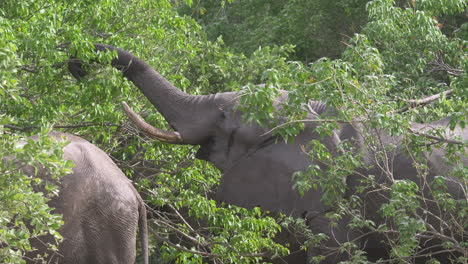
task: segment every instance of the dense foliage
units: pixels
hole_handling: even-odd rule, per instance
[[[359,31],[366,20],[367,16],[365,9],[366,0],[340,0],[336,1],[318,0],[298,0],[294,1],[278,0],[257,1],[253,0],[226,1],[206,0],[195,0],[193,5],[180,7],[181,12],[192,15],[203,26],[210,40],[215,40],[219,37],[223,39],[227,46],[232,47],[235,51],[249,54],[261,47],[280,45],[295,45],[294,51],[289,57],[294,59],[308,62],[323,57],[338,58],[346,46],[342,42],[346,41],[352,34]]]
[[[258,82],[263,71],[269,68],[286,69],[286,63],[282,55],[288,52],[287,48],[267,48],[248,57],[226,51],[219,43],[207,41],[199,26],[190,18],[177,15],[169,1],[116,1],[74,2],[46,1],[1,1],[0,9],[1,103],[1,157],[10,156],[30,164],[54,168],[53,174],[65,175],[66,166],[61,165],[59,148],[46,139],[37,143],[30,142],[23,148],[18,148],[19,140],[50,128],[79,135],[95,143],[112,156],[136,183],[146,197],[149,208],[171,210],[165,213],[154,211],[154,227],[158,239],[152,244],[154,259],[175,260],[180,263],[201,262],[202,257],[211,256],[215,259],[231,262],[250,262],[268,252],[284,254],[286,249],[270,240],[280,228],[274,220],[258,210],[249,211],[233,207],[221,207],[208,198],[216,185],[220,173],[207,165],[193,160],[195,149],[170,146],[145,139],[129,126],[121,110],[120,102],[124,100],[143,113],[152,123],[166,124],[132,85],[113,69],[100,67],[98,72],[83,82],[76,82],[67,71],[66,63],[70,56],[79,53],[81,57],[93,60],[92,42],[108,43],[124,48],[145,59],[176,85],[193,93],[208,93],[235,88],[250,82]],[[42,196],[30,190],[37,180],[24,176],[12,163],[1,167],[0,195],[2,199],[0,234],[0,262],[20,262],[21,254],[31,248],[27,239],[47,232],[55,234],[61,220],[58,216],[52,216]],[[209,225],[191,231],[183,219],[173,217],[175,211],[180,210]],[[183,239],[192,243],[171,247],[167,238],[178,229],[182,230]],[[25,222],[33,224],[34,230],[28,231]]]
[[[60,238],[56,231],[62,220],[44,204],[51,195],[57,195],[52,185],[24,175],[18,167],[23,163],[47,167],[57,177],[65,175],[72,166],[61,160],[60,146],[43,137],[50,128],[79,135],[96,144],[112,157],[134,182],[143,195],[150,209],[152,236],[151,246],[153,262],[202,263],[207,257],[218,263],[244,263],[261,262],[263,256],[285,255],[289,249],[271,239],[288,225],[302,226],[301,221],[287,218],[274,219],[258,209],[249,210],[215,203],[211,198],[219,178],[219,172],[208,164],[194,160],[195,148],[169,145],[151,141],[130,126],[121,110],[121,101],[127,101],[151,123],[163,128],[167,125],[135,87],[111,67],[96,66],[90,77],[78,83],[68,72],[65,62],[76,53],[90,62],[96,57],[91,43],[106,43],[128,50],[146,61],[177,86],[193,94],[237,90],[246,85],[242,99],[246,119],[264,124],[274,116],[283,125],[274,130],[288,140],[301,130],[306,113],[301,106],[311,100],[322,100],[340,110],[336,119],[322,124],[320,132],[325,135],[338,125],[335,121],[348,122],[355,117],[360,117],[369,134],[367,142],[370,148],[380,143],[370,135],[375,128],[404,137],[410,152],[418,153],[431,147],[443,147],[449,150],[448,160],[454,168],[460,164],[457,154],[466,155],[466,143],[447,143],[440,131],[428,131],[431,137],[416,135],[407,128],[412,121],[433,121],[449,115],[452,129],[457,123],[465,127],[468,108],[467,2],[463,0],[440,1],[432,0],[393,1],[387,0],[361,1],[188,1],[151,0],[133,1],[109,0],[103,1],[5,0],[0,3],[0,157],[15,157],[16,162],[0,163],[0,263],[20,263],[22,254],[30,249],[28,239],[48,232]],[[406,263],[419,253],[419,238],[428,235],[429,228],[417,212],[425,200],[417,192],[418,187],[411,181],[395,181],[380,187],[389,189],[391,198],[380,210],[388,222],[378,226],[359,211],[359,196],[341,200],[345,187],[341,178],[361,165],[358,158],[345,151],[339,159],[332,160],[320,142],[310,142],[315,151],[309,155],[330,165],[330,169],[319,173],[314,169],[294,175],[298,191],[321,187],[325,192],[324,201],[335,206],[329,217],[337,220],[344,215],[353,215],[351,224],[382,233],[391,247],[390,258]],[[445,222],[452,235],[443,239],[445,251],[458,253],[460,264],[467,260],[468,245],[461,237],[466,239],[468,205],[466,199],[457,199],[444,192],[442,181],[429,182],[434,188],[434,197],[450,218]],[[280,89],[291,91],[289,100],[279,112],[273,112],[272,101]],[[365,256],[354,243],[346,243],[341,250],[352,252],[354,263],[365,263]],[[466,167],[458,167],[451,176],[457,177],[467,191],[468,172]],[[414,100],[435,94],[443,95],[427,104]],[[307,234],[309,245],[322,240],[321,234]],[[47,193],[40,195],[33,191],[33,186],[46,186]],[[22,143],[28,136],[39,133],[41,140]],[[190,17],[178,15],[178,11],[193,15],[203,26]],[[430,230],[429,235],[442,236],[439,230]],[[101,60],[110,59],[112,54],[100,54]],[[303,63],[326,56],[337,59],[322,58],[309,64]],[[288,56],[302,62],[287,62]],[[382,151],[375,158],[384,160]],[[267,83],[262,87],[252,86],[259,83]],[[319,177],[311,178],[311,173],[318,173]],[[421,163],[421,176],[426,170]],[[29,222],[34,229],[25,228]]]

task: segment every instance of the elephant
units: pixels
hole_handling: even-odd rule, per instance
[[[396,180],[409,179],[419,184],[420,180],[412,159],[402,147],[396,148],[388,159],[390,165],[385,171],[373,157],[375,150],[367,147],[358,121],[340,124],[330,137],[321,138],[315,130],[320,122],[307,122],[304,129],[290,142],[285,142],[272,135],[269,128],[242,121],[242,112],[238,110],[239,92],[227,92],[205,95],[190,95],[180,90],[163,77],[149,65],[129,52],[113,46],[102,44],[94,44],[96,52],[115,51],[119,55],[110,62],[112,66],[120,70],[124,76],[140,89],[150,102],[162,115],[174,131],[166,131],[152,126],[144,121],[126,105],[125,109],[131,120],[140,128],[157,139],[173,144],[200,145],[196,158],[211,162],[223,173],[216,194],[216,200],[247,208],[258,206],[265,210],[282,213],[295,217],[305,218],[313,232],[326,234],[333,238],[324,243],[326,247],[310,247],[307,253],[309,258],[322,254],[329,255],[322,263],[335,263],[348,257],[342,254],[330,254],[326,248],[335,247],[340,243],[360,238],[360,232],[347,227],[346,219],[342,219],[337,226],[331,227],[329,219],[324,216],[330,208],[320,200],[324,193],[319,189],[312,189],[301,195],[293,186],[292,175],[296,172],[305,171],[312,165],[326,166],[310,159],[304,150],[310,141],[316,139],[320,140],[333,155],[339,155],[340,144],[345,141],[352,143],[354,150],[362,157],[363,167],[358,173],[352,173],[343,179],[347,186],[347,196],[354,192],[360,184],[360,175],[375,175],[377,180],[384,181],[389,174]],[[431,153],[427,153],[426,160],[429,169],[428,180],[445,173],[451,168],[444,163],[445,150],[435,148]],[[327,115],[334,116],[336,111],[323,102],[310,102],[307,119],[319,121],[319,116]],[[375,193],[364,197],[368,215],[378,217],[378,208],[383,202],[381,196]],[[78,80],[87,76],[80,59],[71,59],[68,65],[69,72]],[[431,127],[447,128],[448,118],[431,124],[413,124],[411,129],[416,133],[423,133]],[[377,131],[374,135],[379,138],[384,146],[389,145],[400,146],[403,139]],[[460,187],[460,183],[454,179],[447,183],[450,193],[467,196]],[[468,140],[468,130],[457,126],[449,137],[460,136],[464,141]],[[283,91],[276,100],[276,108],[288,99],[288,91]],[[468,166],[466,155],[460,157],[462,165]],[[307,261],[304,256],[299,256],[303,264]],[[288,263],[301,263],[296,259]]]
[[[136,242],[137,232],[139,228],[141,246],[144,264],[148,264],[148,244],[146,210],[144,202],[130,181],[110,158],[107,154],[91,143],[77,136],[56,132],[50,132],[48,136],[57,141],[64,141],[68,143],[63,150],[65,159],[73,161],[74,166],[71,174],[63,176],[57,184],[59,188],[59,195],[52,198],[48,203],[55,213],[62,214],[64,223],[59,230],[63,238],[58,247],[58,251],[47,250],[46,243],[54,243],[53,238],[49,235],[35,239],[31,239],[31,243],[36,250],[25,254],[26,263],[44,263],[36,258],[38,254],[47,254],[46,263],[83,264],[134,263],[136,256]],[[41,178],[51,180],[46,169],[39,167],[37,173],[32,165],[24,166],[23,171],[28,175],[34,175]],[[35,135],[33,139],[38,140]]]

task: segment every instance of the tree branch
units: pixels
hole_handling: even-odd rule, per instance
[[[413,108],[424,105],[428,104],[438,99],[443,96],[447,96],[453,93],[453,89],[449,89],[451,90],[444,91],[440,93],[426,97],[421,99],[417,99],[407,100],[404,99],[402,100],[410,104],[409,106],[406,106],[398,110],[391,111],[390,113],[395,112],[400,112],[398,113],[404,112],[411,108]]]
[[[408,128],[409,132],[410,132],[413,134],[437,141],[446,143],[464,145],[468,145],[468,142],[464,142],[462,141],[449,139],[441,137],[439,137],[424,133],[416,131],[410,128]]]
[[[407,102],[415,106],[420,105],[424,105],[429,103],[438,99],[442,96],[446,96],[451,94],[453,93],[453,89],[451,89],[437,94],[420,99],[410,100],[404,100]]]
[[[458,77],[459,76],[465,71],[458,69],[452,67],[445,63],[443,59],[443,55],[441,51],[438,51],[436,54],[436,59],[433,61],[429,62],[430,65],[433,65],[433,68],[429,71],[431,72],[442,71],[447,72],[447,74]]]
[[[208,252],[204,252],[195,250],[188,249],[172,242],[167,238],[164,237],[160,235],[150,227],[148,227],[148,230],[155,236],[157,240],[162,241],[175,248],[182,251],[187,252],[198,255],[210,257],[220,257],[223,255],[217,254],[213,254]]]
[[[34,74],[38,73],[37,68],[35,67],[23,65],[18,67],[19,69],[30,73],[34,73]]]

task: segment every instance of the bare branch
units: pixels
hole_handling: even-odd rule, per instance
[[[415,99],[409,100],[401,99],[411,105],[407,106],[406,106],[401,109],[397,110],[391,111],[388,113],[393,113],[397,112],[401,113],[406,111],[411,108],[415,108],[416,107],[425,105],[430,103],[442,97],[443,96],[447,96],[453,93],[453,89],[449,89],[451,90],[444,91],[440,93],[433,95],[420,99]]]
[[[458,77],[459,76],[464,72],[463,70],[454,68],[445,63],[443,59],[443,55],[442,52],[438,51],[436,55],[436,59],[428,64],[433,65],[433,68],[429,71],[431,72],[442,71],[446,72],[450,75]]]
[[[437,94],[420,99],[412,100],[404,100],[409,103],[414,107],[414,106],[423,105],[427,104],[438,99],[442,96],[446,96],[451,94],[453,93],[453,89],[451,89]]]

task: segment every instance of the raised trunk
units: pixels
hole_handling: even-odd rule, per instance
[[[209,138],[213,124],[220,113],[219,109],[225,102],[224,96],[211,95],[201,96],[195,96],[187,94],[177,88],[146,63],[130,53],[118,48],[109,45],[99,44],[94,44],[97,51],[116,50],[119,56],[112,60],[112,66],[122,71],[125,77],[135,84],[164,117],[173,128],[180,133],[185,143],[194,145],[203,143]],[[76,61],[69,63],[69,68],[72,74],[77,78],[81,78],[85,73],[82,69],[80,63]]]

